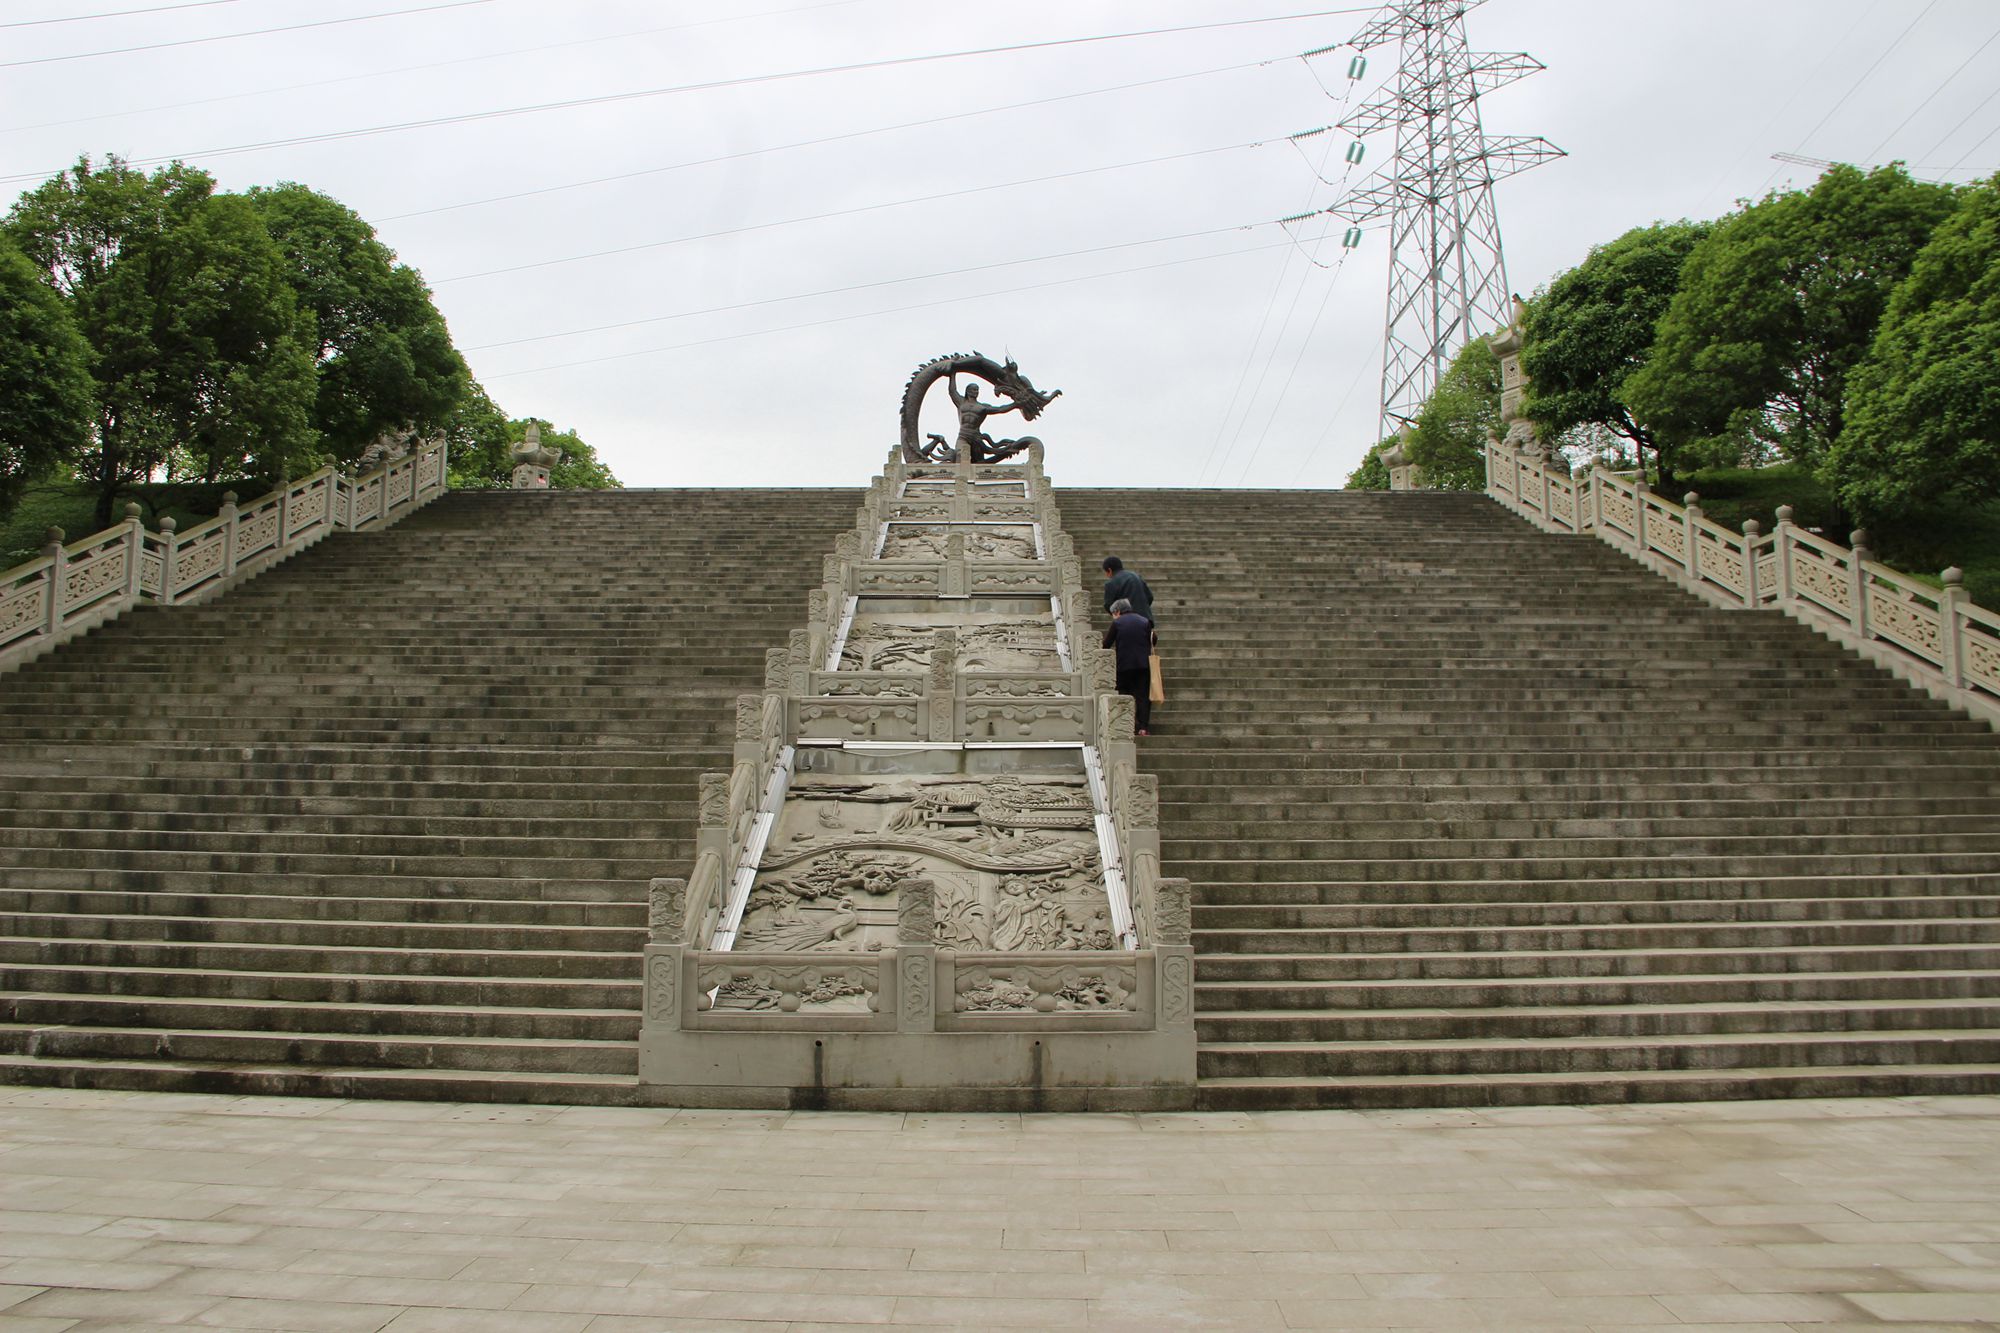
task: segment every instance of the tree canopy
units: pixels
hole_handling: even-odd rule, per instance
[[[1866,519],[1900,516],[1947,496],[1974,501],[2000,500],[2000,176],[1964,191],[1953,214],[1941,223],[1891,298],[1868,355],[1848,380],[1846,427],[1829,455],[1824,474],[1843,502]]]
[[[1899,165],[1867,172],[1835,165],[1808,190],[1774,194],[1717,224],[1688,254],[1677,291],[1659,322],[1651,356],[1625,381],[1622,396],[1637,423],[1661,441],[1711,462],[1755,461],[1769,451],[1816,466],[1843,430],[1847,375],[1867,352],[1890,293],[1954,203],[1950,188],[1913,181]]]
[[[6,220],[5,231],[68,300],[73,320],[91,347],[96,409],[90,444],[75,461],[96,492],[98,523],[108,526],[118,492],[179,456],[210,479],[249,470],[275,473],[306,459],[315,441],[308,414],[313,390],[309,315],[302,319],[279,253],[247,200],[215,195],[210,177],[177,164],[147,176],[114,158],[95,168],[87,158],[20,199]]]
[[[1484,337],[1476,337],[1456,354],[1416,418],[1407,452],[1428,489],[1477,490],[1485,488],[1485,447],[1488,437],[1499,434],[1501,390],[1499,360]]]
[[[248,195],[269,234],[286,256],[288,280],[301,307],[313,315],[317,379],[312,419],[322,450],[334,460],[349,461],[384,433],[410,429],[426,435],[444,426],[468,391],[469,374],[422,279],[375,237],[372,227],[347,207],[300,184],[254,189]]]
[[[1547,438],[1563,437],[1582,427],[1602,427],[1629,441],[1634,450],[1653,453],[1662,485],[1672,483],[1671,450],[1635,418],[1621,396],[1627,379],[1645,364],[1653,348],[1656,326],[1678,290],[1686,258],[1709,230],[1709,224],[1683,221],[1636,228],[1591,250],[1583,262],[1554,280],[1529,306],[1522,368],[1529,380],[1526,409]]]
[[[43,281],[40,271],[0,233],[0,515],[12,507],[28,484],[55,471],[88,442],[93,406],[89,345],[75,328],[62,297]]]
[[[99,525],[108,525],[118,497],[140,482],[154,479],[265,483],[331,462],[349,463],[385,433],[444,434],[452,446],[455,482],[503,485],[511,466],[507,445],[525,430],[526,418],[512,423],[473,380],[427,287],[350,208],[301,184],[287,183],[239,194],[219,193],[209,175],[176,162],[147,174],[113,156],[98,164],[87,158],[22,196],[0,223],[0,515],[10,508],[29,478],[52,473],[91,492]],[[595,488],[618,485],[592,449],[572,432],[550,432],[550,443],[565,454],[551,485]]]

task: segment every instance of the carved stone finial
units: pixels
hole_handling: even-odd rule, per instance
[[[762,739],[763,699],[762,694],[740,694],[737,699],[735,738],[740,741],[753,741]]]
[[[1858,554],[1865,554],[1870,548],[1870,535],[1864,528],[1851,531],[1849,545]]]
[[[1955,565],[1941,572],[1941,580],[1947,589],[1954,589],[1962,586],[1965,571]]]
[[[811,632],[803,629],[795,629],[788,632],[788,652],[793,662],[810,666],[811,650]]]
[[[898,943],[904,945],[930,945],[936,943],[936,893],[934,881],[928,879],[907,879],[897,884]]]
[[[788,691],[790,680],[791,654],[788,648],[772,648],[766,650],[765,690],[783,692]]]
[[[123,513],[128,520],[139,520],[142,515],[142,507],[134,500],[125,504]]]
[[[1781,505],[1776,509],[1775,514],[1776,519],[1779,524],[1791,524],[1794,520],[1794,508],[1789,505]]]
[[[1183,878],[1163,878],[1157,881],[1155,892],[1154,933],[1153,943],[1163,945],[1185,945],[1191,943],[1191,898],[1189,881]]]
[[[51,526],[45,531],[44,554],[51,554],[61,549],[66,535],[64,529],[59,526]]]
[[[649,883],[648,916],[649,939],[656,944],[685,944],[685,915],[687,880],[682,878],[654,878]]]
[[[1691,509],[1699,507],[1700,497],[1698,492],[1690,490],[1684,494],[1683,501],[1684,506]]]

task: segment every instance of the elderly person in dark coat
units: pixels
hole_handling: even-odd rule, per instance
[[[1111,604],[1112,623],[1105,633],[1102,647],[1116,649],[1116,689],[1134,699],[1136,735],[1149,735],[1151,670],[1150,666],[1154,626],[1148,618],[1135,611],[1129,601],[1121,598]]]

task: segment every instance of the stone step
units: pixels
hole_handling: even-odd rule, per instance
[[[2000,917],[2000,894],[1942,896],[1913,892],[1900,896],[1760,897],[1591,900],[1552,903],[1545,900],[1477,903],[1374,903],[1298,905],[1196,904],[1193,922],[1205,945],[1228,951],[1232,932],[1307,930],[1353,930],[1466,933],[1510,926],[1553,928],[1572,926],[1612,926],[1683,927],[1725,922],[1754,922],[1785,926],[1812,921],[1893,920]]]
[[[1617,1073],[1646,1070],[1723,1070],[1831,1065],[2000,1064],[2000,1032],[1949,1028],[1905,1030],[1666,1034],[1647,1034],[1642,1042],[1618,1037],[1569,1037],[1381,1042],[1293,1041],[1270,1043],[1202,1042],[1197,1069],[1201,1078],[1377,1076],[1406,1072],[1430,1074]]]
[[[355,1099],[397,1099],[450,1102],[623,1106],[647,1104],[636,1080],[627,1075],[506,1071],[401,1070],[369,1065],[347,1067],[164,1060],[101,1060],[0,1055],[0,1085],[59,1087]]]
[[[154,1023],[181,1030],[458,1037],[529,1038],[553,1041],[636,1042],[640,1021],[637,1010],[517,1006],[316,1002],[90,994],[44,994],[0,992],[0,1022],[37,1027],[138,1028]]]
[[[1490,1007],[1538,1007],[1552,1013],[1619,1005],[1676,1006],[1693,1004],[1797,1001],[1826,1003],[1830,1011],[1852,1001],[2000,997],[2000,971],[1969,967],[1871,969],[1866,958],[1840,960],[1851,965],[1840,971],[1803,969],[1787,972],[1698,972],[1604,976],[1386,977],[1328,980],[1219,978],[1205,960],[1198,969],[1197,998],[1203,1016],[1228,1016],[1239,1012],[1340,1013],[1360,1010],[1434,1008],[1478,1012]]]
[[[0,1024],[0,1053],[54,1059],[184,1061],[516,1073],[567,1073],[637,1077],[637,1041],[618,1042],[498,1037],[364,1036],[303,1032],[273,1034],[235,1031],[53,1027]]]
[[[1376,1076],[1202,1078],[1197,1089],[1197,1107],[1202,1110],[1369,1109],[1412,1107],[1492,1107],[1865,1096],[1990,1095],[2000,1091],[2000,1063],[1936,1065],[1876,1065],[1599,1072],[1512,1073],[1496,1075],[1452,1075],[1417,1073]]]
[[[1545,949],[1530,953],[1460,950],[1359,955],[1200,953],[1197,969],[1198,981],[1330,982],[1397,979],[1506,980],[1528,975],[1575,978],[1802,971],[1967,968],[1982,970],[2000,966],[2000,941],[1913,941],[1859,945],[1765,946],[1750,950],[1671,945],[1577,950]]]

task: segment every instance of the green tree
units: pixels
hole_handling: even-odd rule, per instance
[[[4,235],[0,235],[0,519],[12,511],[26,485],[71,463],[88,445],[93,406],[89,346],[75,329],[62,296],[44,281],[41,273]]]
[[[1500,375],[1498,359],[1484,337],[1476,337],[1457,354],[1428,397],[1415,422],[1406,453],[1419,469],[1425,488],[1448,490],[1482,490],[1485,485],[1485,446],[1488,438],[1500,432]]]
[[[120,491],[181,459],[209,479],[268,476],[314,464],[312,328],[310,315],[301,316],[286,276],[286,262],[247,199],[215,195],[210,177],[177,164],[146,176],[112,157],[99,169],[86,159],[22,198],[7,218],[5,230],[70,303],[72,318],[91,347],[96,409],[90,448],[77,469],[95,493],[97,522],[108,526]]]
[[[1374,490],[1385,491],[1391,489],[1391,480],[1388,468],[1381,456],[1382,452],[1396,442],[1397,436],[1390,436],[1378,442],[1369,449],[1358,466],[1347,477],[1344,488],[1350,490]]]
[[[1709,231],[1709,224],[1683,221],[1637,228],[1592,249],[1581,264],[1561,275],[1529,304],[1522,368],[1529,380],[1526,410],[1547,438],[1567,437],[1582,427],[1600,426],[1626,439],[1642,460],[1651,452],[1660,485],[1673,485],[1672,449],[1636,419],[1620,396],[1628,378],[1645,364],[1653,347],[1656,327],[1678,288],[1687,256]]]
[[[301,184],[287,183],[248,194],[267,230],[288,260],[288,279],[300,305],[314,317],[316,384],[312,420],[325,451],[335,460],[350,461],[383,433],[410,429],[427,436],[450,422],[469,389],[470,376],[422,279],[377,239],[371,226],[346,206]]]
[[[1847,375],[1867,352],[1889,296],[1954,202],[1950,188],[1913,181],[1899,165],[1864,173],[1848,165],[1831,168],[1808,190],[1774,194],[1717,224],[1687,257],[1678,290],[1659,323],[1651,357],[1627,379],[1621,396],[1638,424],[1675,450],[1688,449],[1705,461],[1727,463],[1771,449],[1793,460],[1817,466],[1843,431]]]
[[[511,467],[509,425],[504,413],[477,382],[472,380],[456,409],[441,429],[447,442],[450,484],[453,489],[488,489],[508,486]]]
[[[1891,297],[1869,355],[1848,380],[1846,427],[1828,457],[1824,475],[1844,504],[1868,519],[1905,516],[1946,496],[1978,502],[2000,498],[2000,175],[1963,193],[1953,214],[1939,226]]]

